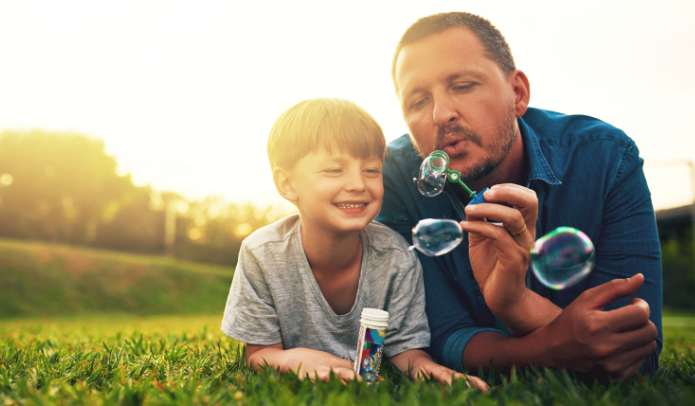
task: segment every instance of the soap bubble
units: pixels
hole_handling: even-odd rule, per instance
[[[429,256],[437,256],[445,254],[449,252],[459,245],[463,238],[463,233],[459,222],[453,220],[439,219],[422,219],[413,230],[413,241],[414,245],[409,248],[411,249],[415,248]]]
[[[424,159],[421,165],[417,182],[419,191],[425,196],[432,197],[438,195],[443,191],[447,178],[447,162],[445,158],[441,156],[435,155]]]
[[[540,282],[551,289],[560,290],[573,286],[588,275],[595,265],[595,252],[593,244],[586,234],[572,227],[559,227],[536,241],[531,250],[530,263],[534,274]]]

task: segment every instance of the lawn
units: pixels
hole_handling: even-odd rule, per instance
[[[143,315],[186,314],[211,314],[223,311],[233,275],[234,268],[192,262],[161,256],[141,255],[42,242],[0,239],[0,319],[51,316],[82,316],[97,313],[117,313]]]
[[[664,321],[665,349],[661,356],[661,368],[656,375],[618,384],[583,383],[562,372],[517,370],[509,377],[494,373],[483,376],[492,387],[487,394],[468,389],[460,382],[449,388],[434,382],[417,382],[388,367],[383,370],[385,380],[370,387],[355,382],[344,386],[337,380],[315,384],[298,380],[295,376],[281,376],[271,370],[256,374],[245,367],[240,347],[219,331],[221,316],[165,316],[147,317],[117,316],[95,316],[88,318],[19,319],[0,321],[0,405],[96,404],[201,405],[231,404],[252,405],[324,405],[372,404],[387,405],[537,404],[598,405],[695,404],[695,314],[667,313]]]
[[[468,389],[462,381],[450,387],[434,382],[414,381],[387,365],[382,371],[383,381],[370,387],[354,382],[344,387],[338,380],[314,384],[291,375],[281,376],[271,369],[258,374],[245,367],[242,347],[218,331],[234,268],[213,266],[155,256],[136,255],[53,244],[0,239],[0,406],[66,404],[83,405],[192,405],[238,404],[243,405],[348,405],[357,404],[392,405],[541,404],[594,405],[695,404],[695,314],[687,311],[664,312],[665,347],[661,357],[661,368],[656,375],[618,384],[584,383],[563,372],[518,370],[508,377],[493,372],[482,377],[492,386],[486,394]]]

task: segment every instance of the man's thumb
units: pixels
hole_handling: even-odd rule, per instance
[[[582,295],[589,305],[589,307],[601,310],[606,306],[616,300],[633,294],[637,291],[644,281],[644,276],[639,273],[627,279],[615,279],[586,291]]]

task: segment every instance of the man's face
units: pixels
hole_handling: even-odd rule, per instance
[[[484,48],[474,33],[466,28],[453,28],[401,48],[396,65],[396,79],[402,111],[414,145],[423,158],[435,150],[444,150],[450,157],[450,168],[460,171],[464,182],[479,179],[493,171],[506,157],[518,135],[515,107],[515,94],[505,75],[495,62],[485,56]]]

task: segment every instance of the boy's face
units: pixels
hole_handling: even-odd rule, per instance
[[[290,172],[292,185],[296,193],[295,203],[304,222],[309,221],[312,225],[325,228],[338,233],[363,230],[380,212],[384,194],[382,174],[382,161],[376,157],[363,159],[339,152],[335,147],[332,154],[322,148],[309,154],[300,160]]]

